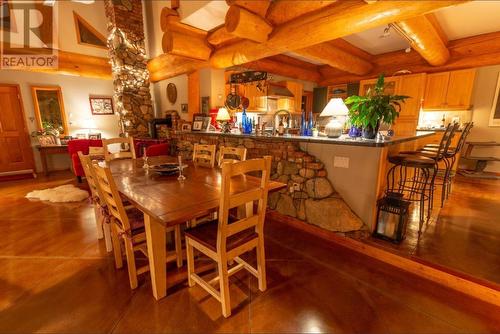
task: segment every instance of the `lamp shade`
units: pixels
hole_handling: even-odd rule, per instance
[[[332,98],[325,107],[319,116],[321,117],[328,116],[347,116],[349,111],[342,98]]]
[[[229,121],[231,118],[229,114],[227,109],[225,108],[219,108],[216,118],[217,121]]]

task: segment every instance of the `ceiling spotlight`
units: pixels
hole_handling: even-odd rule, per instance
[[[409,46],[405,49],[405,53],[410,53],[412,50],[411,46]]]
[[[382,35],[379,36],[379,38],[386,38],[390,37],[390,30],[391,26],[389,24],[384,30]]]

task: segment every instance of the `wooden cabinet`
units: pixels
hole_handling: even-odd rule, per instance
[[[303,92],[303,84],[295,81],[286,81],[286,86],[293,94],[294,95],[293,100],[293,106],[291,106],[291,109],[287,109],[291,112],[297,113],[301,113],[302,98]]]
[[[425,110],[465,110],[470,109],[470,104],[475,76],[475,69],[468,69],[464,70],[428,74],[425,89],[423,108]]]
[[[384,92],[388,94],[405,95],[410,97],[402,105],[400,116],[392,127],[396,134],[397,135],[411,134],[415,132],[418,124],[419,114],[425,87],[426,79],[426,74],[420,74],[408,75],[393,77],[385,77],[385,87]],[[360,95],[366,95],[369,89],[374,89],[377,79],[373,79],[369,80],[364,80],[360,82]]]
[[[313,92],[308,91],[304,91],[302,96],[301,105],[301,111],[306,112],[307,116],[313,109]]]
[[[249,105],[248,110],[251,111],[267,112],[268,107],[267,102],[267,89],[259,90],[256,85],[252,84],[248,84],[244,86],[244,91],[243,95],[249,99]]]

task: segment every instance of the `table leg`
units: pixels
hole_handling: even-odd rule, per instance
[[[49,174],[47,165],[47,161],[46,152],[44,150],[40,150],[40,154],[42,166],[43,172],[45,176],[48,176]]]
[[[153,295],[157,301],[158,300],[166,296],[166,232],[163,225],[146,214],[144,214],[145,230],[147,242],[148,256]]]

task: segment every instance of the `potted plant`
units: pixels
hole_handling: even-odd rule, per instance
[[[394,124],[395,120],[399,117],[399,113],[401,109],[401,103],[410,96],[384,94],[384,74],[381,74],[379,77],[373,90],[369,88],[365,96],[350,96],[345,100],[345,104],[349,106],[349,119],[353,125],[362,127],[362,134],[365,139],[375,139],[381,122],[389,124]]]

